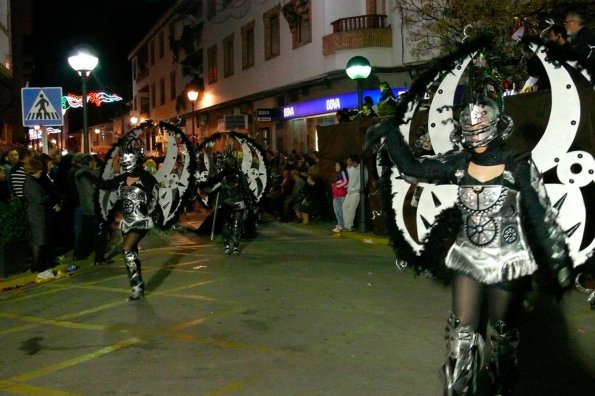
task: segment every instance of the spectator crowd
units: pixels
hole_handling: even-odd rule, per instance
[[[102,224],[95,209],[95,199],[96,189],[88,175],[98,175],[102,162],[97,156],[79,153],[65,155],[38,153],[27,148],[14,146],[2,153],[0,171],[0,202],[17,204],[22,210],[19,222],[28,227],[29,243],[31,250],[31,272],[41,272],[56,265],[62,256],[71,251],[73,260],[81,260],[94,255],[95,264],[103,264],[106,260],[106,252],[111,226]]]
[[[361,185],[360,181],[359,156],[354,154],[335,162],[335,173],[330,180],[321,173],[319,153],[315,152],[300,154],[293,150],[290,154],[268,151],[267,160],[271,174],[272,185],[263,201],[263,210],[271,214],[276,220],[284,222],[294,222],[309,225],[313,220],[320,219],[327,221],[334,217],[337,222],[332,231],[336,232],[353,231],[353,224],[359,202]]]

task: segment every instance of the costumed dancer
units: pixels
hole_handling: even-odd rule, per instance
[[[232,252],[235,257],[240,254],[240,243],[243,233],[244,221],[248,214],[248,210],[252,196],[244,173],[240,170],[240,166],[229,145],[223,154],[218,158],[218,168],[220,169],[221,181],[219,193],[219,207],[222,213],[223,223],[223,227],[222,234],[225,248],[224,253],[229,256]]]
[[[402,174],[420,179],[432,180],[439,184],[458,184],[457,206],[461,222],[456,239],[447,254],[444,265],[453,272],[452,293],[452,312],[448,318],[447,359],[443,367],[445,379],[445,395],[473,394],[477,385],[477,374],[483,368],[484,331],[479,326],[484,297],[487,301],[489,316],[489,358],[486,365],[497,393],[508,395],[517,375],[518,315],[521,310],[524,295],[531,285],[531,276],[538,267],[529,242],[536,239],[547,253],[560,286],[564,288],[569,286],[571,277],[567,246],[562,231],[555,221],[555,213],[550,206],[538,173],[529,155],[519,155],[505,148],[503,143],[513,130],[513,121],[503,114],[496,102],[486,97],[478,97],[462,109],[458,126],[451,135],[451,142],[464,147],[462,151],[452,151],[430,158],[416,159],[393,120],[388,120],[371,128],[370,134],[385,137],[384,145],[390,158]]]
[[[185,207],[193,190],[195,161],[193,155],[187,156],[181,169],[177,169],[176,162],[179,153],[190,150],[191,144],[182,131],[172,125],[162,122],[158,124],[163,134],[167,139],[167,152],[160,170],[153,175],[143,167],[145,160],[143,152],[144,145],[139,137],[146,130],[154,127],[149,121],[128,133],[116,143],[108,154],[99,179],[95,181],[98,188],[103,191],[98,192],[98,204],[103,220],[109,223],[116,209],[120,210],[122,217],[119,225],[123,236],[122,250],[131,288],[130,300],[137,300],[144,295],[145,285],[143,280],[138,250],[139,243],[154,225],[163,230],[170,229],[177,220],[178,216]],[[115,161],[119,154],[119,174],[115,174]]]
[[[215,228],[218,223],[218,212],[222,211],[223,221],[223,234],[225,253],[238,255],[240,251],[240,240],[244,234],[250,234],[254,232],[257,219],[258,204],[270,184],[269,179],[270,174],[264,152],[254,140],[244,134],[232,131],[214,133],[198,147],[196,156],[199,170],[196,174],[198,193],[201,198],[201,202],[207,209],[214,209],[214,213],[211,234],[211,241],[214,237]],[[213,147],[219,141],[223,142],[225,147],[224,152],[216,158],[213,154]]]
[[[144,295],[144,283],[142,278],[141,263],[138,253],[138,247],[141,240],[154,225],[153,217],[155,213],[159,187],[158,183],[154,176],[143,168],[144,160],[140,147],[130,144],[122,150],[120,161],[120,174],[108,180],[99,180],[97,184],[99,189],[116,191],[122,214],[122,218],[119,226],[122,232],[123,238],[122,250],[131,288],[131,294],[128,300],[137,300]]]

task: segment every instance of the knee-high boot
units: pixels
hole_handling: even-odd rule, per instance
[[[483,355],[484,341],[480,334],[475,331],[471,326],[465,325],[461,325],[460,321],[453,313],[448,317],[447,336],[447,359],[443,366],[445,385],[444,394],[449,396],[464,395],[475,392],[477,388],[477,382],[478,374],[483,365]]]
[[[515,328],[510,328],[501,320],[491,325],[489,337],[490,355],[488,361],[487,366],[496,394],[503,395],[508,395],[512,394],[512,388],[518,377],[518,367],[517,350],[519,339],[519,331]]]
[[[225,254],[227,255],[231,254],[231,250],[230,241],[232,237],[232,219],[225,219],[225,221],[223,225],[222,234],[224,242]]]
[[[233,220],[233,224],[231,232],[231,237],[233,244],[233,255],[239,255],[240,250],[239,247],[243,231],[243,227],[242,220],[239,218],[234,218]]]
[[[123,253],[131,288],[131,294],[128,300],[138,300],[142,296],[144,296],[144,284],[142,278],[141,267],[141,263],[136,252],[132,251],[124,251]]]

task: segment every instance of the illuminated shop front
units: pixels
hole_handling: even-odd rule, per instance
[[[56,148],[61,151],[62,147],[62,129],[54,127],[35,126],[28,129],[29,148],[37,152],[42,152],[47,153],[49,148]]]
[[[356,91],[328,97],[325,97],[287,105],[281,108],[280,115],[282,120],[287,121],[282,125],[277,124],[275,137],[277,150],[282,151],[288,151],[295,150],[299,153],[304,153],[309,151],[318,150],[318,146],[316,130],[317,125],[325,126],[337,123],[336,112],[341,109],[357,109],[358,105],[358,93]],[[381,92],[377,89],[371,89],[362,91],[362,97],[369,96],[377,103]],[[393,88],[394,95],[398,96],[407,90],[405,87]]]

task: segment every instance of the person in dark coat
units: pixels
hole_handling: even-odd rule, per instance
[[[31,233],[30,242],[32,249],[33,263],[31,269],[32,272],[39,272],[43,271],[49,267],[50,263],[47,251],[48,239],[47,220],[52,210],[57,210],[56,205],[50,207],[50,199],[40,180],[43,174],[42,165],[41,161],[33,157],[25,167],[26,178],[23,187],[23,196],[26,203],[26,217],[30,227]]]
[[[570,46],[579,59],[581,60],[590,62],[591,64],[595,63],[595,33],[585,26],[585,21],[583,16],[579,12],[573,11],[566,14],[564,21],[564,25],[570,38]]]
[[[60,160],[54,173],[54,182],[62,202],[62,209],[58,214],[56,222],[56,233],[60,236],[56,242],[55,249],[62,253],[68,252],[74,248],[74,211],[77,197],[72,197],[72,192],[69,185],[68,176],[71,170],[74,156],[71,154],[65,154]]]
[[[95,169],[95,160],[91,155],[87,154],[80,159],[80,167],[75,176],[75,183],[79,200],[79,204],[81,215],[81,232],[75,245],[74,256],[80,259],[88,257],[94,249],[96,238],[98,224],[96,216],[94,197],[96,192],[96,188],[93,181],[99,177],[99,173]]]
[[[295,209],[297,220],[303,224],[309,225],[312,217],[320,215],[321,209],[323,207],[325,196],[324,184],[318,176],[314,175],[309,175],[305,184],[301,191],[301,195],[302,199],[296,204]]]
[[[60,249],[62,235],[58,232],[62,206],[62,198],[57,189],[54,181],[50,175],[54,167],[54,161],[52,157],[46,154],[41,154],[38,158],[42,164],[42,176],[38,179],[44,190],[48,198],[47,206],[52,209],[48,213],[46,229],[48,230],[47,251],[49,259],[53,261],[57,256],[65,252],[63,249]]]

